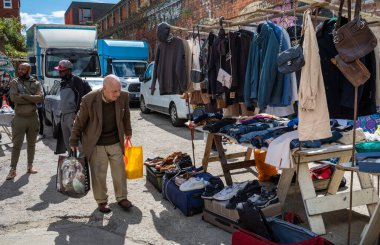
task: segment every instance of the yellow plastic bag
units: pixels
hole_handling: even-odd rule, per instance
[[[130,140],[126,140],[125,145],[124,160],[127,179],[131,179],[142,178],[143,176],[143,151],[142,146],[133,146]]]

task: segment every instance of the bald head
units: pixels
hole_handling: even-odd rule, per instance
[[[18,67],[18,75],[20,78],[24,78],[25,79],[29,78],[29,77],[31,70],[31,65],[28,63],[21,63]]]
[[[107,102],[109,102],[116,101],[119,96],[120,96],[121,88],[121,84],[120,79],[116,76],[112,74],[106,76],[103,81],[103,95]]]

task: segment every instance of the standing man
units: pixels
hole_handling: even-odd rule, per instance
[[[25,135],[26,135],[27,145],[27,173],[34,174],[38,172],[33,169],[33,164],[35,152],[35,146],[39,129],[39,123],[36,104],[42,102],[43,98],[41,84],[34,77],[30,76],[31,66],[27,63],[21,63],[18,68],[18,77],[13,80],[10,85],[10,97],[15,105],[15,116],[12,123],[12,137],[13,147],[12,149],[10,171],[7,177],[7,181],[13,179],[16,175],[16,169]]]
[[[63,139],[68,153],[70,150],[69,143],[69,139],[73,125],[76,114],[79,110],[82,98],[86,94],[91,91],[91,88],[87,82],[82,80],[81,78],[72,74],[72,70],[73,64],[68,60],[60,60],[59,65],[54,68],[59,71],[59,76],[62,78],[60,92],[60,103],[61,117],[60,121]]]
[[[83,98],[78,115],[74,123],[70,139],[70,146],[73,151],[78,150],[78,142],[81,139],[85,156],[89,161],[94,198],[98,204],[98,208],[100,212],[105,213],[111,212],[108,202],[106,180],[108,165],[109,163],[117,202],[124,210],[128,210],[132,206],[131,202],[127,199],[127,187],[123,156],[125,138],[130,138],[132,134],[129,106],[129,100],[128,93],[121,90],[121,84],[119,78],[114,75],[109,75],[104,78],[103,84],[103,88],[90,93]]]

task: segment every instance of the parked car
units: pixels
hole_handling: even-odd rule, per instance
[[[170,115],[171,122],[173,126],[182,126],[188,118],[189,114],[189,109],[186,101],[180,98],[180,95],[160,95],[159,86],[158,81],[156,84],[156,89],[153,95],[151,95],[151,87],[154,65],[154,61],[148,65],[147,69],[144,74],[144,76],[140,77],[141,84],[140,93],[140,109],[142,113],[150,113],[150,111],[154,111],[168,115]],[[190,108],[190,113],[192,113],[192,108]]]
[[[60,81],[56,80],[54,84],[50,90],[45,96],[44,103],[44,120],[46,125],[52,125],[53,127],[53,137],[56,138],[58,134],[58,126],[60,122],[60,116],[61,114],[59,106],[60,96]],[[94,80],[86,79],[93,91],[94,90],[95,90],[102,87],[103,86],[103,82],[99,80]]]

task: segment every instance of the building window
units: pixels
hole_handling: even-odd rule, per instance
[[[79,24],[87,24],[88,22],[92,22],[92,13],[91,9],[79,9]]]
[[[3,3],[3,7],[6,8],[11,9],[12,7],[12,0],[4,0]]]

